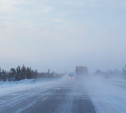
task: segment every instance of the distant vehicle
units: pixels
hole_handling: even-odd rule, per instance
[[[74,79],[74,74],[73,73],[69,73],[68,78],[69,76],[70,81],[72,79]]]
[[[88,75],[88,72],[87,67],[83,66],[77,66],[76,69],[76,77],[77,79],[83,77],[84,75]]]

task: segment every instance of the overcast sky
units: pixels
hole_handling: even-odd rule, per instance
[[[49,68],[53,71],[61,72],[68,71],[74,71],[75,66],[79,65],[86,66],[92,71],[96,69],[100,69],[104,70],[111,69],[121,69],[126,63],[126,0],[0,0],[0,67],[7,69],[11,67],[15,67],[18,65],[24,65],[33,67],[34,69],[36,68],[40,71],[45,71]]]

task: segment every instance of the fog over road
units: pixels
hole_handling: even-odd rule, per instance
[[[20,91],[2,96],[0,96],[0,113],[95,113],[95,109],[88,95],[87,91],[83,88],[81,88],[81,84],[80,84],[73,80],[69,80],[71,81],[65,82],[54,87],[46,88],[48,89],[41,87],[35,88],[31,88],[26,90]]]

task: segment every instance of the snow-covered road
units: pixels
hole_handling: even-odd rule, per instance
[[[38,109],[36,108],[41,105],[38,112],[41,112],[41,110],[45,110],[45,112],[43,113],[60,113],[61,108],[65,113],[83,113],[84,111],[88,113],[118,113],[126,113],[126,89],[125,80],[117,78],[113,78],[109,79],[100,77],[92,76],[88,77],[84,77],[84,79],[78,80],[69,80],[66,78],[61,79],[57,80],[42,80],[37,81],[33,80],[24,80],[24,81],[0,84],[0,113],[20,113],[24,111],[26,111],[23,113],[28,113],[35,110],[29,108],[34,105],[34,109]],[[55,110],[51,112],[47,111],[49,110],[51,109]],[[48,106],[47,108],[43,106]],[[94,111],[93,109],[94,106]]]
[[[88,93],[89,94],[92,101],[95,107],[97,113],[126,113],[126,80],[125,80],[118,78],[111,78],[107,79],[109,78],[95,77],[89,77],[85,80],[84,84],[87,89]]]

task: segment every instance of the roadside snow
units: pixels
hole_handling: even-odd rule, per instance
[[[65,77],[61,79],[35,79],[37,80],[33,79],[27,79],[19,81],[9,82],[0,82],[0,96],[6,95],[7,94],[16,92],[21,91],[28,89],[34,88],[38,88],[40,87],[44,89],[44,88],[48,89],[46,88],[52,88],[57,86],[62,83],[67,81],[67,80]]]
[[[83,83],[86,88],[88,91],[90,97],[93,103],[97,113],[126,113],[126,84],[125,86],[126,82],[126,81],[122,79],[116,78],[107,79],[100,77],[95,77],[97,76],[93,77],[89,77],[85,78],[84,83]]]

